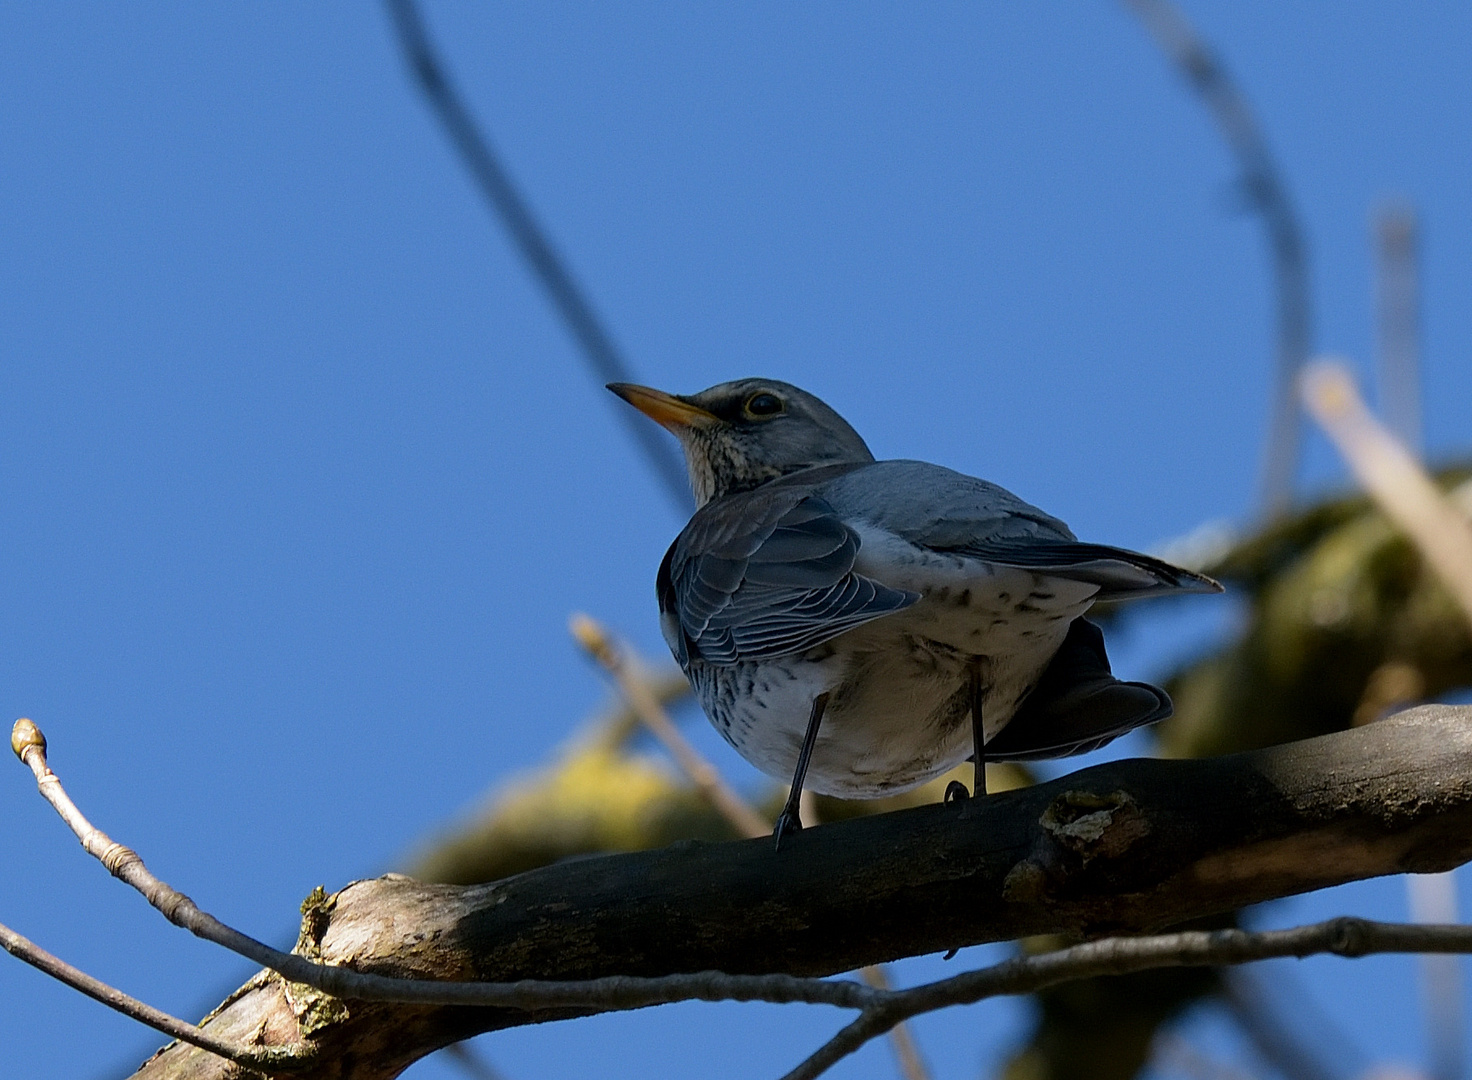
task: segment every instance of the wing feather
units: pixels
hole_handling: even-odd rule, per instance
[[[974,541],[954,550],[995,564],[1022,568],[1048,575],[1097,585],[1100,589],[1098,599],[1119,600],[1169,592],[1205,593],[1222,592],[1222,586],[1211,578],[1173,565],[1148,555],[1105,545],[1033,538],[1021,543],[992,540]]]
[[[1121,599],[1172,592],[1217,592],[1221,586],[1208,578],[1136,552],[1078,541],[1066,524],[994,484],[924,462],[888,461],[866,464],[827,481],[820,493],[848,519],[866,521],[915,545],[1098,585],[1101,599]]]

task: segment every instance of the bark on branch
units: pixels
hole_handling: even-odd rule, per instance
[[[766,841],[679,844],[657,851],[563,863],[480,887],[430,886],[398,876],[354,883],[331,897],[308,901],[300,950],[315,958],[389,976],[459,980],[574,979],[703,971],[821,975],[958,946],[1043,933],[1081,932],[1087,935],[1150,930],[1269,899],[1392,872],[1442,872],[1472,858],[1472,707],[1417,708],[1372,726],[1248,754],[1201,761],[1130,760],[1098,766],[1047,784],[959,804],[930,806],[803,831],[777,854]],[[206,1026],[212,1032],[265,1045],[312,1039],[320,1065],[297,1076],[379,1080],[441,1046],[483,1031],[577,1015],[577,1009],[524,1010],[340,1002],[264,973],[232,996]],[[140,1077],[221,1078],[239,1075],[230,1064],[189,1046],[171,1046],[142,1068]]]

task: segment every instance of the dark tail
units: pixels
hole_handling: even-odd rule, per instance
[[[1025,760],[1063,757],[1092,751],[1133,729],[1170,717],[1173,707],[1165,691],[1145,683],[1123,682],[1112,676],[1100,628],[1081,617],[1074,620],[1064,642],[1034,688],[1002,731],[985,744],[987,760]]]

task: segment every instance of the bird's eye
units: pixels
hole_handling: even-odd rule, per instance
[[[745,405],[745,409],[748,414],[755,417],[764,417],[776,415],[784,411],[784,405],[781,399],[770,393],[759,393],[752,396]]]

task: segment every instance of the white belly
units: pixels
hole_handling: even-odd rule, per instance
[[[924,598],[909,608],[859,627],[801,655],[721,667],[692,662],[689,673],[712,723],[741,754],[768,775],[790,782],[815,697],[830,693],[805,786],[820,793],[845,797],[874,797],[912,788],[954,767],[972,754],[970,691],[972,670],[979,671],[984,689],[983,720],[988,740],[1002,730],[1061,644],[1072,620],[1087,611],[1097,587],[931,552],[912,558],[865,537],[858,571],[894,587],[920,592]]]

